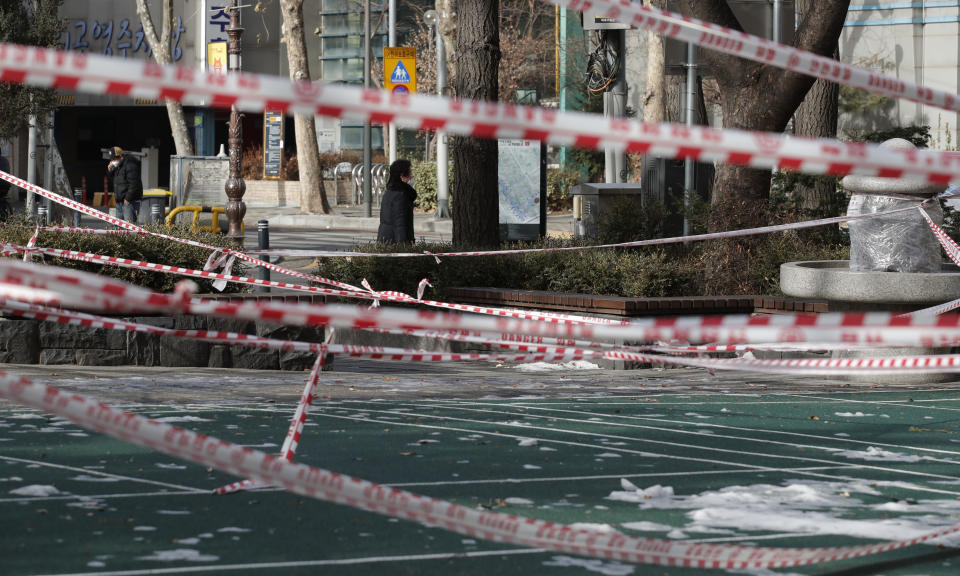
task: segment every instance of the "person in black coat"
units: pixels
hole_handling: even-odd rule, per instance
[[[112,157],[107,169],[111,176],[117,209],[118,217],[133,223],[137,222],[141,202],[143,195],[143,187],[141,177],[141,163],[136,157],[124,153],[120,147],[113,147],[111,153]]]
[[[391,243],[413,243],[415,240],[413,222],[413,209],[417,193],[412,186],[411,163],[407,160],[397,160],[391,164],[389,179],[386,186],[386,190],[381,202],[380,217],[380,223],[378,231],[378,242]]]

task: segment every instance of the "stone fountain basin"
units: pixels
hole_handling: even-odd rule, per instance
[[[862,305],[876,305],[879,310],[885,305],[932,305],[945,303],[960,298],[960,270],[955,264],[943,264],[939,273],[878,272],[849,271],[849,261],[806,261],[781,264],[780,284],[783,294],[795,297],[854,303]]]

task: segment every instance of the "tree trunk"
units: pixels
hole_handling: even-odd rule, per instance
[[[813,138],[836,138],[838,126],[839,108],[839,85],[818,78],[794,116],[794,135]],[[836,192],[837,179],[833,177],[821,176],[810,181],[800,181],[793,192],[800,202],[800,206],[806,210],[815,210]],[[798,14],[805,15],[807,11],[815,9],[816,3],[812,0],[798,0],[797,5]],[[839,58],[839,53],[836,48],[832,54],[835,59]]]
[[[724,126],[751,131],[781,133],[813,84],[815,78],[706,49],[701,56],[713,71],[720,91]],[[770,170],[759,170],[725,164],[718,169],[714,183],[709,224],[710,231],[721,231],[758,226],[769,223]],[[751,260],[763,249],[763,238],[748,237],[738,240],[718,241],[709,245],[705,259],[705,273],[710,292],[714,294],[747,293],[753,288]],[[804,13],[794,34],[794,46],[821,55],[833,54],[845,20],[850,0],[819,0],[815,9]],[[678,0],[684,14],[735,30],[743,30],[727,2],[703,2],[695,0]],[[756,141],[763,146],[762,136]]]
[[[301,213],[313,214],[322,212],[327,215],[331,211],[323,184],[314,118],[310,115],[296,114],[294,120],[300,185]],[[284,33],[283,40],[286,45],[291,79],[296,82],[310,82],[306,43],[304,35],[303,0],[280,0]]]
[[[782,132],[814,82],[815,78],[708,50],[702,54],[715,73],[722,96],[724,127],[767,132]],[[764,202],[769,197],[770,171],[727,167],[717,171],[712,201],[711,228],[715,230],[729,229],[733,224],[756,225],[764,223],[766,211],[762,205],[754,206],[744,214],[735,208],[749,202]],[[819,0],[815,9],[803,14],[795,33],[794,46],[821,55],[833,55],[847,12],[850,0]],[[738,30],[742,29],[727,2],[700,2],[693,0],[680,0],[683,12],[693,17]]]
[[[136,0],[137,12],[143,26],[144,35],[153,52],[155,61],[161,65],[166,65],[172,62],[171,49],[171,34],[173,18],[173,9],[172,0],[163,0],[162,32],[158,37],[146,0]],[[165,102],[176,151],[178,155],[189,155],[194,154],[181,102],[166,98]]]
[[[666,88],[665,65],[665,40],[663,36],[653,31],[647,33],[648,38],[647,73],[646,85],[643,95],[643,121],[650,123],[663,123],[666,118]],[[664,9],[666,4],[666,0],[649,0],[649,6]]]
[[[453,243],[465,247],[493,247],[499,245],[498,152],[497,140],[456,137],[453,146],[454,177],[452,198],[453,226]],[[498,71],[500,58],[499,37],[499,13],[497,0],[464,0],[458,3],[457,70],[455,85],[457,96],[464,99],[496,101],[498,93]]]

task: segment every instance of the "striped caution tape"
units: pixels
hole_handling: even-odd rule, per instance
[[[876,554],[917,544],[960,531],[960,526],[952,526],[911,539],[858,546],[823,548],[771,548],[643,538],[585,527],[576,527],[508,514],[467,507],[294,462],[247,447],[193,432],[118,409],[80,394],[62,392],[54,388],[0,370],[0,395],[13,401],[68,419],[85,428],[241,477],[276,486],[297,494],[435,526],[472,537],[575,554],[637,563],[721,569],[776,568],[811,564]]]
[[[874,93],[924,104],[948,110],[960,111],[960,98],[954,93],[873,72],[803,50],[683,15],[628,0],[547,0],[553,4],[580,12],[595,9],[599,15],[605,14],[637,28],[650,30],[665,36],[713,50],[783,69]]]
[[[27,191],[32,192],[75,211],[88,215],[132,233],[154,236],[178,243],[206,249],[216,253],[227,254],[255,265],[264,267],[277,272],[304,280],[333,286],[346,290],[360,291],[361,289],[347,284],[285,268],[266,262],[237,250],[232,250],[174,236],[151,231],[129,222],[109,215],[94,208],[34,185],[8,173],[0,171],[0,179],[4,180]],[[35,233],[33,241],[37,238]]]
[[[173,294],[161,294],[98,275],[4,259],[0,263],[0,294],[12,298],[6,293],[13,290],[29,302],[47,303],[84,310],[136,313],[153,312],[173,314],[184,313],[252,321],[274,322],[299,326],[327,326],[356,329],[441,330],[461,330],[587,340],[618,340],[640,343],[683,342],[720,345],[816,342],[892,347],[915,346],[930,348],[960,346],[960,315],[905,317],[883,312],[761,316],[732,315],[719,317],[699,316],[636,319],[625,323],[605,325],[575,322],[569,319],[545,317],[536,321],[518,317],[455,314],[441,311],[388,308],[371,309],[339,304],[315,304],[262,301],[232,302],[192,298],[191,283],[181,282]]]
[[[267,109],[380,123],[394,123],[400,127],[421,130],[444,130],[451,134],[484,138],[524,138],[589,149],[615,149],[660,157],[689,158],[771,169],[786,169],[815,174],[893,177],[920,175],[933,184],[949,184],[960,168],[960,155],[933,151],[882,149],[878,145],[785,137],[785,135],[662,124],[646,124],[628,119],[488,102],[465,101],[421,94],[398,94],[337,84],[294,82],[284,78],[249,74],[216,75],[178,66],[161,66],[149,61],[128,61],[109,57],[0,43],[0,80],[87,93],[163,99],[257,112]]]

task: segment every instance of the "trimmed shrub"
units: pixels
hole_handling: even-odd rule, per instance
[[[436,209],[438,201],[437,162],[426,162],[414,160],[411,164],[411,173],[414,179],[414,187],[417,191],[416,208],[426,212],[431,212]],[[452,207],[453,200],[452,195],[454,176],[453,164],[451,160],[448,170],[448,188],[451,194],[449,200]]]
[[[201,270],[210,255],[209,250],[147,235],[100,235],[79,233],[41,232],[35,246],[79,251]],[[186,277],[144,270],[109,266],[64,259],[45,257],[44,262],[62,267],[87,271],[128,282],[152,290],[164,292],[172,290],[176,283]],[[162,225],[145,228],[161,233],[220,247],[236,247],[229,237],[202,231],[194,231],[187,227],[168,228]],[[14,217],[0,225],[0,241],[25,246],[35,231],[35,227],[24,219]],[[191,278],[198,284],[200,292],[215,293],[210,280]],[[237,259],[232,268],[233,275],[245,275],[246,265]],[[247,286],[228,283],[224,292],[231,293],[247,291]]]

